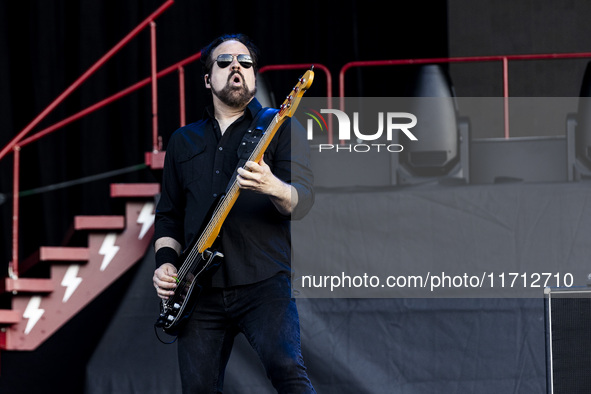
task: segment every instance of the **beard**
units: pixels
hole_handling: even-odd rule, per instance
[[[230,74],[226,84],[221,90],[216,90],[213,86],[211,87],[212,93],[225,104],[231,107],[238,108],[245,107],[256,94],[256,84],[253,90],[249,90],[244,77],[239,71]],[[232,86],[231,81],[235,74],[239,74],[243,83],[239,86]]]

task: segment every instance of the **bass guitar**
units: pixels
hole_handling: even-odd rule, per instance
[[[196,306],[198,296],[202,288],[207,273],[220,264],[223,254],[215,249],[215,242],[220,232],[223,223],[241,192],[236,181],[236,172],[232,180],[225,193],[216,200],[206,220],[201,232],[179,257],[181,264],[177,274],[177,285],[173,295],[166,300],[162,300],[160,313],[155,324],[155,328],[161,328],[165,333],[174,336],[178,334]],[[314,73],[312,66],[299,80],[270,122],[267,128],[260,137],[248,159],[255,162],[259,162],[272,139],[279,128],[287,118],[293,116],[305,91],[309,89],[313,81]]]

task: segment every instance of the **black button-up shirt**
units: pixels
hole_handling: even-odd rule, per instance
[[[310,209],[314,199],[312,173],[310,169],[309,147],[304,128],[297,122],[287,118],[274,137],[264,155],[264,160],[279,179],[295,187],[298,193],[298,204],[290,216],[281,215],[267,196],[242,189],[234,206],[224,222],[220,238],[221,249],[225,257],[220,267],[213,276],[212,286],[225,287],[254,283],[268,278],[280,272],[290,272],[291,241],[289,220],[302,218]],[[222,136],[212,108],[208,108],[204,119],[181,128],[172,135],[166,150],[161,196],[156,211],[155,238],[171,237],[186,247],[198,236],[216,198],[224,193],[239,161],[237,151],[245,132],[251,127],[252,120],[262,108],[257,100],[253,99],[246,109],[244,115],[231,124]]]

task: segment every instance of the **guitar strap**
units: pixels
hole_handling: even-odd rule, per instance
[[[232,177],[227,187],[226,192],[227,193],[236,179],[237,173],[237,169],[243,167],[250,157],[268,126],[278,110],[273,108],[264,108],[259,111],[253,120],[249,128],[245,133],[237,151],[237,153],[239,160]]]

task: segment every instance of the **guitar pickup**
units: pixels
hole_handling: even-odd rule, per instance
[[[206,249],[202,254],[202,255],[205,260],[209,260],[217,257],[222,258],[224,257],[223,253],[217,251],[213,252],[208,249]]]

